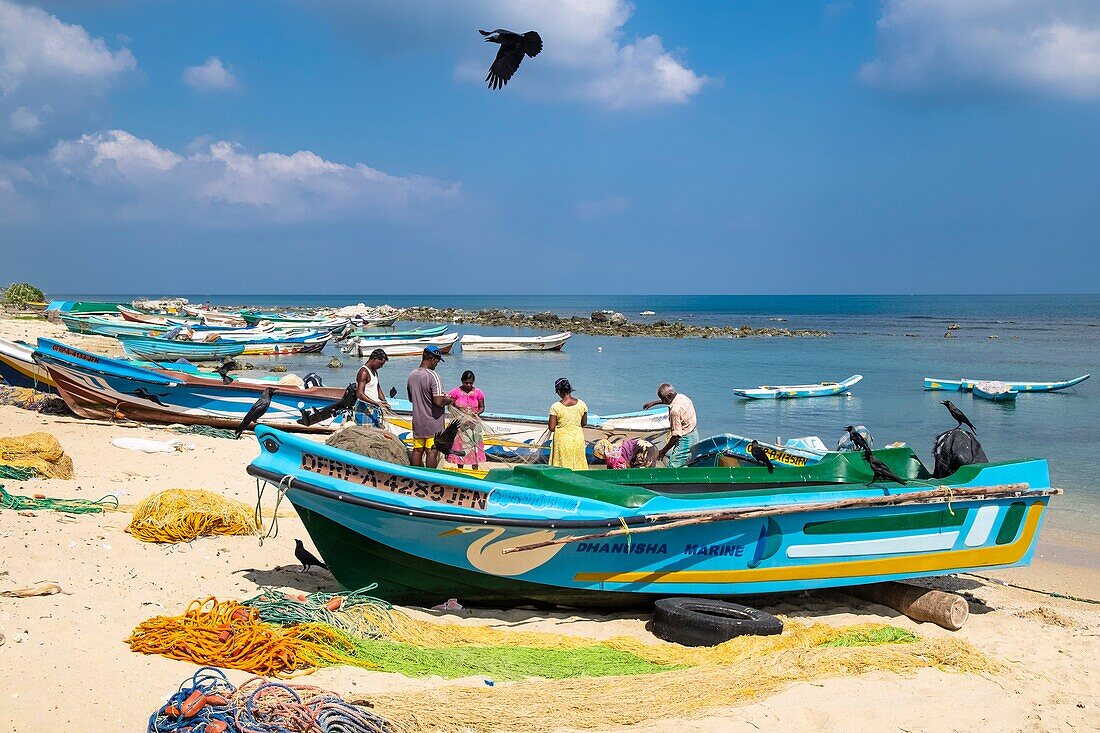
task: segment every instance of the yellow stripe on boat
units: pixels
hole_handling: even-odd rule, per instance
[[[1038,528],[1045,504],[1036,501],[1029,510],[1024,529],[1019,539],[1014,543],[986,548],[933,553],[914,556],[804,565],[788,567],[735,570],[696,570],[606,573],[577,573],[573,579],[578,582],[613,583],[727,583],[804,580],[849,577],[863,577],[930,572],[959,568],[994,566],[1015,563],[1022,559],[1030,547]]]

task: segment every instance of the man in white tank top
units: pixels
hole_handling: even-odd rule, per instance
[[[378,370],[382,368],[389,359],[383,349],[378,348],[372,352],[363,366],[359,369],[356,380],[357,386],[357,398],[354,410],[354,420],[357,425],[365,425],[368,421],[376,428],[382,428],[382,408],[391,409],[383,394],[378,375]]]

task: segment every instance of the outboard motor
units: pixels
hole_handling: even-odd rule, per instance
[[[935,438],[933,450],[934,464],[933,478],[943,478],[949,476],[962,466],[978,463],[987,463],[988,459],[975,435],[969,432],[957,427],[940,434]]]
[[[315,372],[308,372],[303,379],[303,385],[305,388],[322,387],[323,385],[320,375]]]
[[[859,449],[853,443],[849,434],[846,431],[838,442],[837,451],[855,451]],[[874,447],[874,442],[873,438],[866,427],[862,425],[855,426],[856,432],[866,440],[869,446]]]

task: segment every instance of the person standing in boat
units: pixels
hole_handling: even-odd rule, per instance
[[[435,370],[439,363],[443,361],[443,354],[436,346],[432,345],[423,349],[421,365],[410,373],[407,383],[407,394],[412,406],[413,447],[411,465],[435,468],[439,462],[439,453],[434,447],[434,436],[444,429],[445,408],[454,402],[443,390],[440,377]]]
[[[690,455],[691,447],[699,441],[696,413],[693,403],[686,395],[678,394],[672,384],[664,383],[659,386],[657,392],[658,400],[647,402],[642,409],[649,409],[659,404],[669,405],[670,438],[657,457],[658,461],[666,457],[668,467],[683,467]]]
[[[568,468],[575,470],[586,470],[588,466],[586,455],[586,444],[583,429],[587,424],[588,409],[585,403],[572,395],[573,389],[568,379],[560,377],[555,383],[555,391],[560,399],[551,406],[548,421],[548,430],[551,436],[550,465]]]
[[[379,348],[372,351],[367,360],[360,368],[357,374],[356,385],[356,401],[353,414],[355,423],[359,425],[365,425],[368,421],[376,428],[381,428],[383,423],[382,409],[392,409],[383,395],[378,373],[388,360],[388,356],[383,349]]]
[[[467,370],[461,374],[461,385],[450,391],[449,395],[454,405],[460,412],[460,426],[456,442],[447,460],[459,466],[467,466],[477,470],[480,464],[486,460],[483,438],[483,425],[479,416],[485,411],[485,397],[482,391],[474,385],[475,377],[473,371]]]

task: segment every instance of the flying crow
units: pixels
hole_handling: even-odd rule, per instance
[[[768,472],[771,473],[774,471],[774,466],[763,447],[755,440],[752,440],[748,447],[748,451],[753,458],[767,468]]]
[[[302,572],[308,572],[309,568],[314,566],[327,569],[327,565],[305,548],[303,542],[299,539],[295,539],[295,549],[294,553],[296,558],[302,565]]]
[[[501,28],[490,32],[479,29],[479,33],[484,37],[484,41],[498,43],[500,47],[486,77],[490,89],[500,89],[507,84],[519,67],[525,55],[533,58],[541,52],[543,46],[541,37],[533,30],[521,35]]]
[[[873,455],[873,453],[868,449],[863,451],[863,458],[869,464],[874,476],[872,483],[888,481],[904,485],[908,482],[893,473],[889,467],[883,462]]]
[[[956,407],[949,399],[941,402],[947,409],[953,418],[956,419],[959,429],[964,424],[970,427],[972,431],[976,434],[976,429],[963,412]]]
[[[224,362],[213,371],[220,375],[224,384],[229,384],[233,381],[228,375],[229,371],[239,368],[236,362],[230,360]]]
[[[851,443],[855,446],[857,450],[864,451],[870,451],[871,449],[865,438],[861,434],[857,432],[854,426],[850,425],[845,428],[849,436]]]
[[[272,387],[266,387],[263,391],[260,396],[249,409],[235,432],[238,439],[240,438],[242,433],[262,417],[266,413],[270,406],[272,397],[276,390]]]

